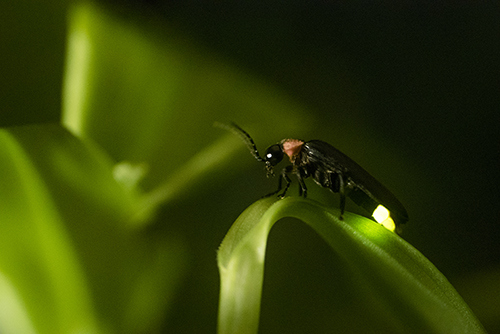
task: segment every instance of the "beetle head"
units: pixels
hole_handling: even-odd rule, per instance
[[[281,144],[275,144],[267,148],[266,153],[264,157],[264,160],[266,164],[267,176],[273,176],[274,174],[274,169],[273,171],[274,166],[275,166],[282,161],[284,153],[283,148]]]

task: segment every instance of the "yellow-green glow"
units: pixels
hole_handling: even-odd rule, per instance
[[[390,214],[389,210],[388,210],[382,205],[378,205],[376,209],[374,211],[372,215],[375,220],[379,223],[381,223],[388,218],[389,218]]]
[[[380,223],[386,228],[394,232],[396,228],[395,224],[391,217],[388,217],[388,218]]]
[[[394,222],[390,216],[390,214],[389,210],[382,205],[378,205],[376,209],[374,211],[372,215],[375,220],[382,225],[388,229],[394,232],[396,227]]]

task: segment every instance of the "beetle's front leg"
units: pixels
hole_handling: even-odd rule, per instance
[[[282,169],[280,177],[278,183],[278,189],[275,191],[265,196],[266,197],[272,196],[278,194],[279,198],[283,198],[286,194],[291,183],[291,181],[289,177],[288,178],[288,173],[292,172],[293,168],[291,165]],[[282,182],[284,179],[286,183],[283,193],[279,194],[278,193],[283,189]]]

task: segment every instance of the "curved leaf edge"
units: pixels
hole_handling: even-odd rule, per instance
[[[397,326],[406,330],[445,333],[485,333],[484,329],[470,309],[444,276],[417,250],[403,239],[369,219],[347,212],[343,221],[338,219],[338,211],[324,206],[312,200],[295,197],[289,197],[282,200],[266,198],[256,202],[240,215],[229,231],[221,244],[218,254],[218,263],[221,279],[221,287],[218,329],[219,333],[257,333],[258,327],[267,237],[272,227],[280,218],[291,217],[296,218],[310,225],[332,248],[336,252],[350,263],[359,279],[366,283],[372,296],[386,306]]]

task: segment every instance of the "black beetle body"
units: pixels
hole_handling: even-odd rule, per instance
[[[230,126],[223,126],[234,132],[244,139],[251,152],[257,160],[265,162],[268,176],[274,174],[274,168],[286,154],[292,164],[283,168],[278,184],[278,190],[267,196],[278,194],[281,190],[280,197],[284,197],[291,183],[288,173],[296,174],[299,184],[299,195],[307,197],[307,188],[303,179],[311,177],[318,185],[330,189],[333,193],[340,193],[340,200],[341,220],[344,212],[346,195],[358,205],[371,213],[376,220],[388,228],[394,230],[408,221],[407,211],[397,198],[384,186],[354,161],[331,145],[319,140],[306,141],[294,139],[286,139],[269,147],[266,151],[265,158],[261,158],[251,137],[242,129],[234,123]],[[377,212],[380,209],[383,213],[384,217],[379,220]],[[287,183],[283,189],[282,180]]]

